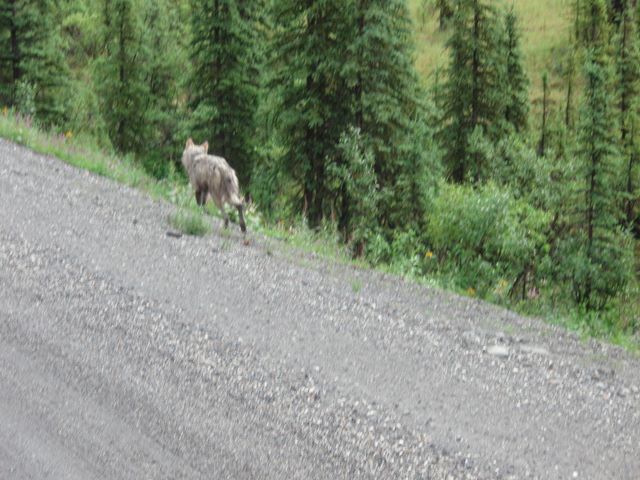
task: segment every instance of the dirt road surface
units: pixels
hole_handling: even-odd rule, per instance
[[[215,232],[202,238],[166,236],[171,205],[0,139],[0,479],[325,479],[390,478],[461,479],[525,478],[552,479],[640,479],[640,360],[618,348],[594,341],[584,342],[556,327],[473,300],[320,259],[250,233],[251,246],[243,246],[237,227],[222,235],[219,220],[211,218]]]

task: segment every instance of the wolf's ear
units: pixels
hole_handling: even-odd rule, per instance
[[[205,153],[208,153],[208,148],[209,146],[208,141],[205,141],[202,145],[205,151]]]
[[[188,138],[188,140],[187,140],[185,148],[188,148],[194,146],[194,143],[192,138]]]

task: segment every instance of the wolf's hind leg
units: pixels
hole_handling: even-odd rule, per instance
[[[240,205],[236,205],[237,211],[238,209],[240,227],[243,234],[246,233],[246,226],[243,213],[243,204],[238,204]]]
[[[197,189],[195,193],[197,205],[200,206],[204,206],[204,205],[206,201],[207,194],[207,190],[205,189]]]
[[[215,202],[223,217],[224,223],[224,228],[227,229],[228,227],[229,222],[229,218],[224,208],[224,202],[219,196],[215,196],[214,198]]]

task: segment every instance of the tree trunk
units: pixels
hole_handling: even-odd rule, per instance
[[[16,0],[12,0],[11,5],[12,19],[10,29],[11,55],[12,73],[12,81],[15,89],[16,83],[22,78],[22,71],[20,65],[22,59],[21,58],[20,48],[18,36],[16,20],[18,16]]]

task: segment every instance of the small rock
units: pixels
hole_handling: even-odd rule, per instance
[[[524,353],[537,355],[544,356],[549,356],[550,352],[545,348],[541,346],[535,345],[521,345],[520,350]]]
[[[500,358],[505,358],[509,356],[510,350],[509,352],[509,347],[502,345],[493,345],[489,347],[488,346],[487,352],[491,355],[496,356]]]
[[[481,344],[481,340],[479,336],[478,336],[472,331],[468,331],[466,332],[465,332],[461,335],[463,347],[468,348],[472,348],[476,345],[477,345]]]

